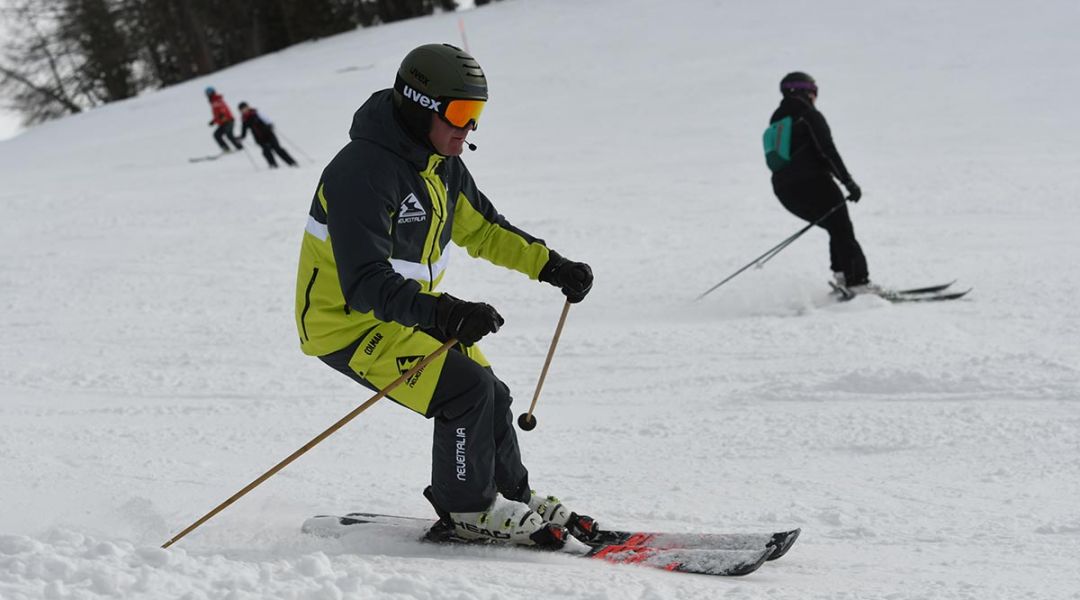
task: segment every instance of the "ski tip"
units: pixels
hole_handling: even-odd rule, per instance
[[[702,574],[708,574],[731,577],[736,577],[748,575],[756,571],[769,560],[774,553],[773,548],[768,548],[758,553],[755,557],[751,558],[740,564],[728,568],[718,572],[700,571],[696,571]],[[688,569],[687,572],[695,572]]]
[[[335,531],[335,527],[339,524],[339,518],[335,516],[325,515],[316,515],[304,521],[301,527],[301,533],[318,537],[338,537],[339,533]]]
[[[775,533],[767,546],[773,549],[767,560],[772,561],[780,558],[786,554],[794,544],[801,534],[801,527],[796,529],[784,532]]]

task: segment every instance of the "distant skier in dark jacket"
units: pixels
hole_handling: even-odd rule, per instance
[[[251,107],[245,102],[240,102],[238,107],[241,112],[242,128],[240,140],[246,139],[247,131],[251,131],[256,143],[260,145],[270,168],[278,168],[274,156],[275,151],[284,162],[290,166],[297,166],[296,162],[287,151],[282,148],[273,129],[273,124],[260,116],[255,108]]]
[[[858,202],[861,197],[861,190],[849,173],[835,146],[825,117],[815,107],[818,91],[815,80],[806,73],[794,72],[783,77],[779,87],[784,98],[770,119],[770,123],[776,123],[787,117],[792,117],[790,162],[772,174],[772,183],[775,194],[788,211],[811,223],[829,214],[819,225],[829,233],[831,268],[837,283],[856,292],[869,291],[870,282],[866,259],[856,238],[846,205],[844,196],[834,180],[838,179],[848,191],[848,201]]]
[[[234,118],[223,98],[213,87],[206,87],[205,93],[211,106],[213,116],[208,125],[217,126],[213,134],[215,140],[224,153],[232,151],[225,142],[226,137],[237,150],[242,150],[242,145],[235,137],[233,131]]]

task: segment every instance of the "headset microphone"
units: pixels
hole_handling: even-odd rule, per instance
[[[468,147],[470,151],[475,151],[477,150],[477,146],[471,142],[465,141],[466,146]]]

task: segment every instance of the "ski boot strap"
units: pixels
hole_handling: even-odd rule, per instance
[[[562,549],[570,535],[565,527],[548,522],[544,526],[529,536],[530,540],[539,548],[549,550],[557,550]]]
[[[599,536],[600,530],[595,520],[591,517],[584,515],[580,515],[575,512],[571,514],[567,522],[566,527],[571,534],[580,541],[587,544]]]

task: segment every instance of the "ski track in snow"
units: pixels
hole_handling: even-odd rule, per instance
[[[647,0],[517,1],[350,33],[283,51],[204,78],[34,128],[0,147],[0,598],[560,598],[822,598],[1080,598],[1080,412],[1080,273],[1075,228],[1080,219],[1077,145],[1060,129],[1073,115],[1076,3],[1043,0],[1020,7],[1003,1],[917,6],[895,0],[862,5],[826,0],[799,9],[772,0],[751,5],[688,1],[680,12]],[[511,221],[597,272],[594,294],[572,309],[537,410],[538,428],[519,435],[534,487],[613,527],[679,531],[755,531],[803,527],[792,553],[743,579],[685,576],[523,551],[430,547],[370,533],[323,541],[298,534],[308,515],[358,510],[429,516],[421,491],[428,478],[431,424],[386,400],[167,551],[159,545],[367,398],[367,392],[298,351],[292,313],[296,259],[306,211],[321,167],[344,144],[352,112],[372,91],[389,86],[400,57],[420,42],[456,39],[458,15],[492,84],[492,99],[467,161],[485,192]],[[777,100],[776,80],[793,68],[813,72],[840,151],[867,195],[851,212],[876,281],[901,287],[959,278],[970,298],[937,305],[892,305],[873,297],[836,305],[827,298],[826,238],[812,231],[762,269],[748,271],[699,303],[692,298],[801,226],[773,200],[757,140]],[[563,302],[557,292],[456,252],[443,289],[497,305],[508,325],[483,346],[525,410]],[[189,165],[212,148],[201,89],[212,82],[234,104],[247,99],[314,158],[300,169],[258,173],[240,155]]]

